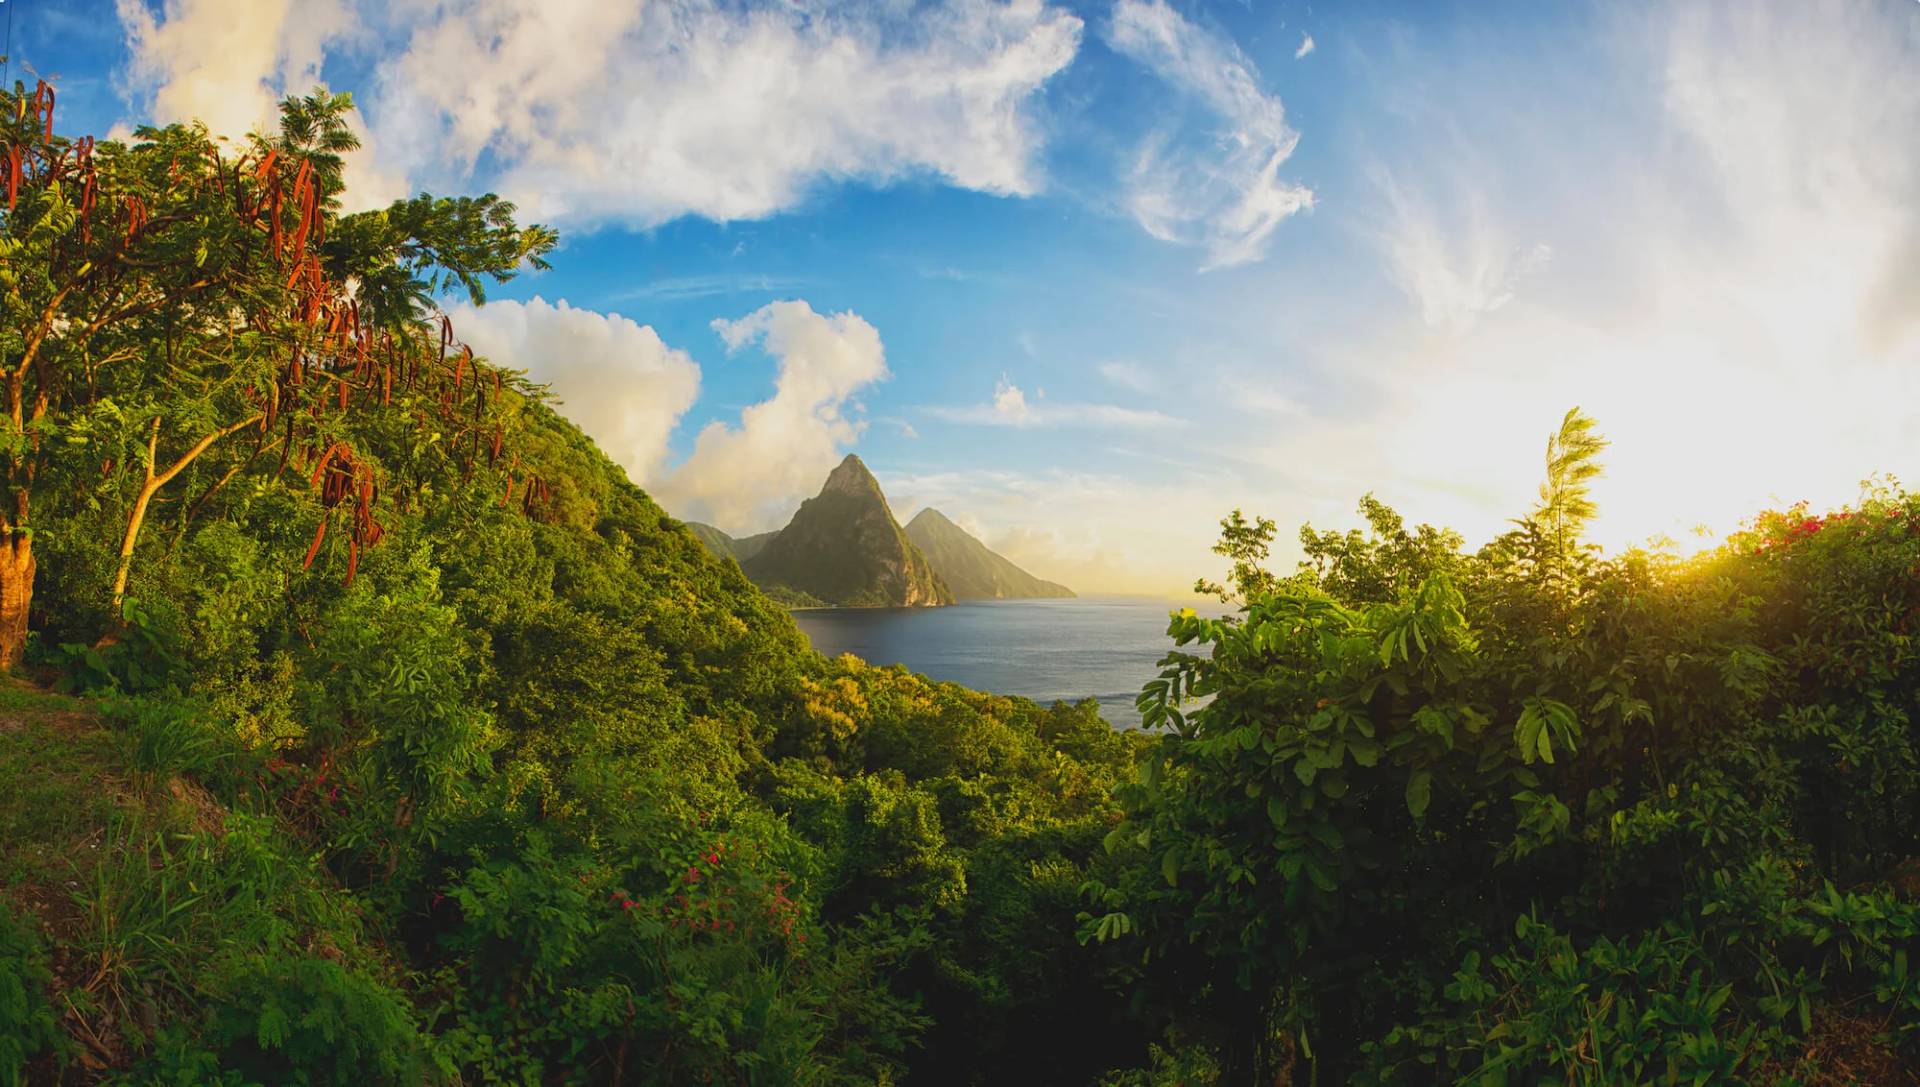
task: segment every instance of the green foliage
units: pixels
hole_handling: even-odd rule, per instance
[[[0,899],[0,1086],[19,1087],[26,1083],[25,1075],[28,1064],[57,1043],[59,1037],[54,1014],[47,995],[52,978],[45,949],[37,933],[8,911],[4,899]]]
[[[1920,698],[1920,658],[1906,632],[1920,608],[1920,501],[1885,488],[1840,514],[1767,514],[1721,550],[1690,562],[1638,551],[1603,560],[1578,541],[1601,441],[1575,412],[1552,441],[1541,511],[1475,555],[1460,552],[1458,538],[1426,528],[1409,533],[1389,510],[1363,503],[1371,534],[1303,534],[1308,558],[1292,579],[1236,575],[1249,590],[1238,614],[1215,621],[1184,612],[1169,627],[1180,646],[1140,698],[1146,721],[1166,730],[1118,796],[1129,817],[1106,836],[1110,860],[1084,887],[1081,939],[1147,955],[1138,980],[1171,1025],[1220,1054],[1227,1081],[1268,1080],[1289,1061],[1305,1061],[1314,1075],[1358,1082],[1776,1082],[1829,1008],[1869,1008],[1885,1051],[1913,1054],[1915,905],[1888,890],[1895,869],[1920,853],[1913,707]],[[1233,518],[1223,549],[1252,556],[1245,521]]]
[[[1603,472],[1597,458],[1609,443],[1597,433],[1594,421],[1575,407],[1567,412],[1558,431],[1549,438],[1546,451],[1546,474],[1540,489],[1540,501],[1530,520],[1540,526],[1547,538],[1564,550],[1598,510],[1591,499],[1588,484]]]
[[[122,698],[106,703],[107,718],[118,727],[123,763],[150,786],[180,776],[214,781],[241,752],[241,745],[228,728],[212,721],[206,707],[190,699],[143,697]]]
[[[242,171],[196,127],[156,128],[92,152],[103,202],[87,213],[45,165],[84,157],[14,97],[0,127],[40,165],[0,235],[0,354],[46,353],[48,412],[0,438],[15,498],[0,543],[39,542],[35,625],[97,705],[0,689],[0,894],[54,902],[65,1027],[135,1082],[1148,1083],[1817,1082],[1824,1032],[1862,1023],[1860,1047],[1897,1064],[1920,1054],[1920,919],[1909,884],[1920,853],[1919,500],[1883,485],[1846,512],[1765,514],[1724,548],[1692,561],[1641,551],[1607,558],[1581,541],[1603,441],[1576,411],[1550,440],[1540,507],[1481,550],[1364,498],[1359,532],[1303,532],[1297,571],[1267,570],[1276,524],[1236,512],[1221,524],[1232,616],[1175,615],[1175,648],[1140,697],[1146,732],[1114,733],[1091,705],[1043,707],[811,652],[781,607],[663,511],[527,385],[468,358],[431,319],[433,299],[539,266],[554,239],[495,198],[414,198],[377,213],[338,214],[347,98],[319,91],[286,103],[281,130],[252,142]],[[0,1042],[0,1073],[51,1044],[40,951],[0,923]],[[867,525],[878,553],[912,554],[862,469],[814,510]],[[922,565],[878,588],[851,571],[820,597],[874,601],[942,590]],[[390,334],[409,375],[389,396],[363,366]],[[131,248],[138,263],[108,276],[83,267]],[[275,256],[302,229],[306,258]]]
[[[418,1084],[425,1077],[424,1048],[406,999],[389,987],[324,957],[284,955],[248,957],[226,981],[203,1038],[218,1051],[222,1067],[257,1082],[343,1086],[353,1084]]]
[[[161,689],[182,676],[186,663],[177,653],[175,640],[136,598],[127,598],[122,604],[124,623],[117,636],[107,644],[64,643],[56,648],[49,662],[61,673],[54,689],[66,692],[94,693],[115,692],[134,694]]]

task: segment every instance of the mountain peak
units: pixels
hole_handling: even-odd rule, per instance
[[[829,476],[822,489],[821,494],[836,493],[850,493],[855,494],[880,493],[879,483],[856,454],[848,454]]]
[[[951,594],[893,517],[880,485],[857,455],[848,455],[831,473],[817,496],[804,502],[787,525],[752,556],[741,561],[743,571],[761,586],[780,590],[790,598],[837,606],[920,606],[952,603]]]
[[[997,553],[933,507],[923,508],[904,529],[909,540],[919,549],[957,600],[1071,598],[1076,594],[1064,586],[1034,577]]]

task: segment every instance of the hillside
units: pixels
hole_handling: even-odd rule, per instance
[[[736,539],[714,526],[700,522],[684,522],[689,531],[717,556],[734,558],[738,562],[744,563],[762,550],[768,542],[778,534],[777,530]]]
[[[1060,598],[1070,598],[1077,595],[1065,586],[1035,577],[993,551],[937,510],[930,507],[920,511],[904,528],[907,535],[958,600]]]
[[[552,233],[519,225],[496,199],[419,200],[356,216],[338,211],[348,99],[323,94],[286,103],[285,129],[258,139],[244,168],[195,127],[177,125],[84,155],[55,131],[46,91],[26,98],[0,90],[0,126],[26,166],[0,238],[34,274],[0,295],[0,316],[48,345],[15,390],[60,441],[0,441],[15,522],[0,523],[0,662],[86,697],[0,690],[0,1084],[94,1084],[813,1083],[827,1085],[1030,1077],[1077,1083],[1144,1056],[1144,1044],[1060,1044],[1123,1035],[1124,1006],[1079,964],[1077,898],[1140,740],[1110,730],[1092,705],[1043,707],[813,653],[785,611],[628,481],[625,472],[511,372],[468,353],[430,304],[445,282],[499,282],[552,248]],[[183,298],[179,306],[110,306],[97,282],[128,298]],[[306,345],[301,352],[233,350],[234,342]],[[91,219],[61,194],[98,191]]]
[[[750,578],[768,591],[796,593],[837,607],[914,607],[952,604],[953,596],[892,515],[879,484],[857,456],[849,454],[829,476],[818,495],[804,502],[787,526],[741,566]]]
[[[12,369],[0,546],[0,895],[0,1084],[443,1087],[460,1084],[1179,1085],[1663,1083],[1830,1087],[1920,1080],[1920,494],[1880,481],[1844,510],[1767,510],[1706,553],[1604,552],[1586,541],[1606,439],[1576,408],[1549,439],[1538,503],[1482,547],[1363,498],[1364,530],[1300,531],[1298,564],[1269,569],[1275,522],[1235,510],[1220,523],[1226,615],[1174,614],[1158,676],[1142,675],[1142,730],[1116,733],[1089,702],[1044,706],[811,651],[788,613],[663,509],[504,360],[475,357],[431,305],[450,282],[501,282],[552,250],[556,239],[490,196],[341,212],[350,100],[323,92],[283,103],[283,126],[239,153],[186,124],[94,144],[55,135],[52,89],[0,93],[0,133],[19,167],[0,233],[10,272],[0,323],[33,364]],[[928,604],[949,596],[856,457],[748,564],[784,593]]]
[[[1046,708],[811,653],[784,611],[664,513],[566,420],[526,402],[519,454],[553,483],[553,500],[533,517],[502,509],[489,487],[456,490],[441,509],[389,516],[391,542],[363,557],[355,584],[341,585],[345,554],[324,548],[308,570],[279,510],[305,492],[305,479],[232,495],[169,556],[157,547],[135,583],[146,610],[121,641],[91,656],[42,655],[36,669],[103,696],[82,700],[19,687],[0,692],[0,972],[24,979],[18,1024],[0,976],[0,1085],[14,1083],[7,1044],[17,1038],[27,1083],[216,1082],[416,1084],[511,1070],[515,1080],[562,1082],[709,1082],[746,1059],[788,1069],[777,1077],[849,1084],[901,1079],[925,1061],[1003,1067],[1071,1029],[1091,1037],[1117,1029],[1122,1009],[1074,966],[1074,894],[1137,740],[1111,731],[1092,706]],[[113,510],[75,510],[49,550],[36,627],[44,645],[82,644],[97,614],[81,551]],[[939,797],[962,772],[992,791],[991,815],[941,815]],[[1046,936],[1044,953],[979,939],[1009,911]],[[1064,1081],[1082,1080],[1112,1055],[1085,1046],[1042,1061]],[[1008,977],[1013,999],[926,977]],[[1038,1014],[1049,992],[1076,1008],[1071,1025]],[[623,1016],[597,1020],[579,1005],[618,996]],[[830,1046],[781,1024],[833,1022]],[[983,1031],[1001,1039],[991,1053],[962,1056]],[[708,986],[697,1008],[665,994]],[[938,920],[892,912],[941,902]],[[690,869],[707,892],[687,898]]]

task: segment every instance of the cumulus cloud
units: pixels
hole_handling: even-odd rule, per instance
[[[1030,194],[1042,186],[1034,96],[1080,52],[1081,20],[1040,0],[946,0],[915,9],[803,2],[757,9],[687,0],[611,5],[599,0],[397,0],[392,4],[330,0],[166,0],[156,13],[147,0],[116,0],[133,52],[129,80],[163,120],[202,117],[218,131],[241,133],[271,113],[277,95],[312,85],[328,52],[360,24],[368,28],[352,42],[371,59],[367,112],[389,183],[498,187],[540,218],[579,224],[612,221],[645,227],[690,214],[721,220],[761,218],[801,202],[813,183],[849,179],[881,183],[921,174],[992,194]]]
[[[1303,32],[1301,41],[1294,53],[1294,58],[1298,60],[1303,59],[1315,51],[1316,45],[1311,35]]]
[[[147,0],[116,0],[116,10],[125,31],[130,60],[123,79],[131,91],[150,98],[152,116],[163,123],[202,119],[214,133],[241,137],[274,117],[277,100],[287,91],[303,91],[317,81],[327,47],[345,35],[352,23],[348,4],[339,0],[164,0],[157,11]]]
[[[1128,408],[1116,405],[1095,403],[1046,402],[1043,391],[1031,402],[1024,391],[1004,374],[997,381],[992,400],[983,404],[932,407],[924,409],[931,415],[949,422],[977,425],[1016,427],[1102,427],[1150,429],[1183,425],[1181,420],[1157,411]]]
[[[350,0],[162,0],[157,8],[148,0],[116,0],[115,7],[125,35],[130,60],[119,78],[124,89],[145,104],[149,118],[161,124],[202,120],[213,134],[236,139],[277,124],[278,102],[288,94],[304,94],[319,83],[327,51],[359,41],[361,20]],[[347,211],[382,206],[408,193],[406,178],[383,161],[362,117],[356,110],[348,119],[363,138],[363,148],[346,156]]]
[[[371,78],[362,99],[381,170],[365,178],[383,189],[494,187],[543,220],[649,226],[689,214],[723,221],[766,217],[799,203],[820,180],[884,182],[921,174],[989,194],[1024,195],[1039,190],[1041,133],[1031,114],[1036,92],[1077,55],[1080,19],[1041,0],[942,0],[925,8],[797,2],[758,9],[686,0],[615,4],[591,0],[393,0],[160,0],[115,0],[133,54],[126,80],[162,121],[202,118],[217,131],[240,135],[268,116],[280,94],[308,89],[330,51],[348,42],[369,59]]]
[[[1125,206],[1144,230],[1159,239],[1202,247],[1207,255],[1203,270],[1249,263],[1265,256],[1273,231],[1287,217],[1313,205],[1311,190],[1280,178],[1280,171],[1298,143],[1299,134],[1287,124],[1281,99],[1262,90],[1258,69],[1233,41],[1191,23],[1163,0],[1121,0],[1113,9],[1107,43],[1212,115],[1211,131],[1199,126],[1170,124],[1146,138],[1136,152],[1126,180]]]
[[[462,304],[450,310],[459,335],[479,354],[499,364],[526,371],[532,380],[550,385],[560,411],[579,426],[639,484],[646,485],[660,473],[674,427],[696,399],[702,373],[689,354],[666,345],[654,330],[615,313],[604,314],[535,298],[529,302],[497,301],[478,308]]]
[[[849,412],[849,400],[862,389],[888,376],[881,338],[872,325],[854,313],[819,314],[803,301],[778,301],[736,320],[716,320],[712,325],[731,352],[757,344],[777,362],[775,395],[742,411],[737,426],[715,421],[700,431],[690,457],[660,478],[654,492],[675,515],[710,521],[729,531],[747,532],[776,527],[800,499],[812,496],[863,427]]]

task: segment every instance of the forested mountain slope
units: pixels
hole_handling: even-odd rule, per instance
[[[0,687],[0,1084],[707,1084],[1900,1083],[1920,1068],[1920,725],[1920,498],[1881,483],[1844,511],[1770,511],[1706,555],[1602,554],[1582,540],[1605,442],[1576,411],[1550,439],[1541,502],[1481,549],[1363,499],[1364,530],[1303,533],[1297,570],[1268,569],[1274,524],[1236,512],[1222,524],[1232,615],[1172,617],[1178,648],[1142,690],[1148,732],[1116,734],[1091,705],[1043,707],[810,652],[785,611],[667,514],[499,360],[474,359],[431,307],[441,291],[483,289],[542,258],[554,241],[499,200],[418,198],[357,215],[340,211],[345,97],[290,100],[280,132],[228,149],[181,125],[98,145],[57,135],[50,93],[0,93],[0,139],[20,168],[0,230],[0,355],[11,368],[0,425],[0,657],[44,688]]]
[[[96,813],[116,865],[68,874],[69,822],[19,815],[0,886],[0,1081],[263,1083],[897,1081],[928,1061],[927,1080],[1005,1075],[1065,1032],[1113,1033],[1123,1010],[1079,964],[1076,894],[1136,742],[1111,732],[1092,706],[1046,708],[812,654],[784,611],[640,492],[591,442],[419,310],[433,281],[480,288],[543,248],[500,202],[412,201],[357,216],[336,211],[344,98],[290,102],[286,129],[237,156],[180,127],[93,146],[50,135],[50,102],[0,96],[0,122],[27,162],[14,213],[0,222],[11,250],[2,350],[16,358],[24,335],[42,335],[40,442],[0,445],[18,495],[32,456],[32,603],[22,618],[30,673],[96,699],[89,760],[68,759],[74,796],[109,797],[134,775],[164,795],[176,778],[209,806],[204,828],[134,809]],[[1036,1065],[1063,1080],[1086,1079],[1114,1054],[1070,1046]]]
[[[688,521],[685,526],[717,556],[731,557],[743,563],[754,556],[773,538],[778,534],[778,530],[739,538],[732,537],[714,526],[699,522]]]

